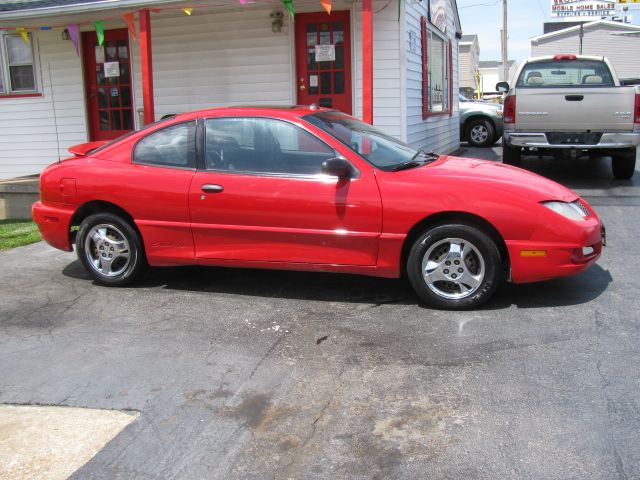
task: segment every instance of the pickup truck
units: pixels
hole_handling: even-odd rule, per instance
[[[536,57],[525,60],[516,73],[516,83],[511,88],[507,82],[499,82],[496,86],[497,91],[508,92],[504,100],[503,115],[504,126],[503,143],[503,164],[520,165],[522,154],[533,155],[550,155],[574,158],[586,153],[593,155],[609,155],[612,159],[612,169],[615,179],[630,179],[634,174],[636,162],[636,149],[640,142],[640,86],[622,86],[610,62],[604,57],[565,54],[553,56]]]

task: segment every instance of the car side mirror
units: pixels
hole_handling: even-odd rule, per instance
[[[496,91],[503,93],[508,92],[510,88],[508,82],[502,82],[498,82],[496,85]]]
[[[347,160],[340,158],[330,158],[322,162],[322,173],[331,176],[335,176],[342,180],[351,178],[352,174],[351,166]]]

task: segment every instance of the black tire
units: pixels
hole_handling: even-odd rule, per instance
[[[412,246],[407,262],[407,275],[414,290],[422,301],[432,307],[449,310],[465,310],[475,308],[487,301],[494,293],[502,278],[502,271],[500,253],[494,241],[481,230],[465,224],[448,224],[431,228],[418,238]],[[423,275],[429,268],[429,264],[433,267],[430,274]],[[456,250],[462,251],[462,256],[457,256]],[[434,280],[427,280],[430,275]]]
[[[502,160],[503,164],[515,166],[520,166],[522,161],[521,156],[522,155],[521,148],[508,145],[507,143],[503,141],[503,156]]]
[[[624,149],[612,156],[612,168],[613,174],[616,179],[630,179],[634,175],[636,163],[636,148],[627,148],[629,149]]]
[[[491,121],[479,118],[467,122],[465,129],[465,138],[470,145],[477,147],[486,147],[495,143],[495,128]]]
[[[76,249],[79,260],[97,283],[109,286],[124,286],[133,282],[141,273],[145,264],[144,252],[139,234],[128,221],[113,213],[99,213],[88,216],[81,224],[76,239]]]

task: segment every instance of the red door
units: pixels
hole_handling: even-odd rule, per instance
[[[83,59],[86,93],[86,101],[89,125],[89,134],[92,141],[114,139],[134,129],[134,122],[132,100],[130,54],[127,29],[105,30],[103,46],[99,47],[96,32],[83,32],[82,36],[83,50]]]
[[[297,103],[303,105],[314,103],[321,107],[334,108],[348,114],[352,114],[350,24],[348,11],[337,11],[330,14],[323,13],[308,13],[296,14],[295,26]]]

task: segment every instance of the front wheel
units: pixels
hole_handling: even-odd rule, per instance
[[[412,246],[407,262],[407,274],[413,288],[422,301],[433,307],[451,310],[464,310],[478,307],[492,296],[499,284],[502,270],[499,251],[493,240],[477,228],[461,224],[453,224],[434,227],[423,234]]]
[[[492,123],[488,120],[481,119],[477,119],[472,121],[467,125],[466,134],[467,141],[473,146],[478,147],[486,147],[492,145],[495,141],[495,129]]]
[[[123,286],[131,283],[140,275],[144,264],[144,255],[140,238],[136,230],[125,220],[119,216],[111,213],[101,213],[88,216],[81,224],[77,234],[76,247],[78,257],[85,268],[99,284],[111,286]]]
[[[624,149],[612,156],[612,168],[613,174],[616,179],[630,179],[634,175],[636,163],[636,147],[632,148]]]

